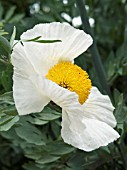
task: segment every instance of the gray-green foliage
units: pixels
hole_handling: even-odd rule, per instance
[[[107,76],[107,80],[112,93],[114,105],[116,108],[114,113],[116,117],[118,124],[116,128],[121,136],[117,143],[113,143],[105,147],[100,148],[95,151],[88,153],[76,149],[64,143],[60,136],[61,124],[61,114],[60,109],[53,109],[49,104],[41,113],[37,113],[25,116],[19,116],[15,107],[12,90],[12,83],[13,68],[11,64],[10,55],[12,50],[14,39],[19,39],[21,33],[32,27],[36,24],[41,23],[57,21],[62,22],[68,22],[73,25],[74,18],[80,16],[74,0],[37,0],[16,1],[10,0],[1,0],[0,5],[0,166],[1,170],[6,170],[10,169],[17,170],[23,169],[28,170],[88,170],[102,169],[106,170],[113,169],[118,170],[125,169],[127,158],[127,79],[127,18],[126,20],[127,12],[127,4],[122,0],[116,0],[114,1],[110,0],[104,1],[106,0],[86,0],[88,16],[94,19],[95,23],[92,29],[104,66]],[[88,71],[94,85],[98,86],[102,92],[103,91],[98,80],[92,61],[91,54],[89,51],[86,53],[81,55],[75,62],[84,69]],[[65,13],[70,16],[69,20],[62,14]],[[81,29],[83,27],[79,24],[76,26]]]

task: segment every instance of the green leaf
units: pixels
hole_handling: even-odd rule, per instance
[[[77,153],[73,153],[73,157],[72,155],[71,159],[68,160],[67,163],[68,166],[71,167],[72,170],[84,170],[87,168],[84,168],[85,160],[85,156],[87,160],[87,163],[91,162],[89,161],[87,155],[86,157],[85,152],[79,151],[75,152]]]
[[[14,26],[12,35],[10,41],[10,46],[13,47],[14,39],[15,41],[16,31],[16,27]]]
[[[0,45],[3,49],[4,50],[9,54],[11,53],[11,48],[10,44],[7,39],[2,36],[0,36]]]
[[[35,163],[31,162],[27,162],[29,163],[25,163],[23,166],[24,169],[27,170],[42,170],[42,167],[41,169],[36,166]]]
[[[120,93],[116,88],[115,88],[113,92],[114,99],[115,103],[115,106],[117,106],[119,102],[119,98],[121,94]]]
[[[124,133],[123,129],[125,129],[123,127],[125,122],[127,122],[127,107],[125,105],[123,98],[123,94],[119,94],[119,92],[115,90],[116,91],[116,95],[115,93],[116,98],[115,99],[117,100],[116,105],[117,103],[115,110],[115,112],[114,112],[117,122],[117,127],[120,131],[121,128],[122,131],[118,133],[122,133],[120,134]]]
[[[3,131],[0,133],[2,136],[3,137],[7,139],[12,141],[13,140],[15,144],[18,144],[18,146],[20,142],[20,144],[24,142],[24,140],[23,140],[17,136],[16,131],[15,133],[15,128],[17,125],[16,123],[14,128],[13,126],[12,128],[11,128],[7,131]]]
[[[0,1],[0,20],[2,20],[3,12],[4,14],[4,9]]]
[[[28,121],[32,123],[32,124],[41,125],[47,124],[49,121],[52,121],[57,119],[61,117],[61,113],[57,112],[57,111],[50,109],[52,108],[47,107],[46,106],[42,112],[37,114],[33,114],[32,117],[30,117]]]
[[[32,124],[39,125],[43,125],[48,123],[48,121],[42,120],[36,117],[34,118],[32,118],[28,121],[31,122]]]
[[[123,68],[119,68],[118,70],[118,74],[121,75],[123,74]]]
[[[34,42],[43,43],[50,43],[63,42],[60,40],[38,40]]]
[[[75,148],[71,146],[66,144],[62,141],[54,141],[56,142],[52,142],[45,146],[46,151],[47,151],[51,152],[49,153],[53,155],[58,155],[58,156],[67,154],[72,152],[76,149]]]
[[[32,42],[45,43],[49,43],[62,42],[61,40],[40,40],[38,39],[42,37],[40,36],[33,38],[29,40],[23,40],[21,41],[28,42]]]
[[[2,71],[1,81],[3,86],[5,90],[6,91],[11,91],[12,89],[12,76],[13,70],[12,69],[12,65],[8,65],[5,70]]]
[[[0,30],[0,36],[8,34],[8,32],[3,31],[5,30]]]
[[[113,76],[116,70],[114,69],[116,69],[115,60],[114,61],[115,56],[113,51],[112,50],[107,58],[106,62],[105,65],[106,63],[106,68],[108,72],[108,75],[109,79]]]
[[[2,111],[2,113],[3,113],[10,116],[11,114],[11,116],[15,116],[19,114],[18,113],[14,105],[8,105],[10,106],[6,106]]]
[[[23,139],[29,143],[32,143],[38,145],[45,145],[45,141],[44,143],[41,132],[34,126],[27,122],[22,122],[23,124],[19,127],[15,129],[18,136],[22,139]]]
[[[4,115],[6,116],[2,116],[0,119],[0,131],[8,131],[15,123],[19,121],[19,117],[17,116],[10,116]]]
[[[21,21],[25,15],[23,14],[17,14],[12,18],[11,18],[9,22],[12,23],[16,23]]]
[[[14,118],[12,116],[2,115],[0,118],[0,126],[1,126],[7,123]]]
[[[42,37],[40,36],[33,38],[29,40],[21,40],[24,41],[35,41],[39,39],[40,38]]]
[[[57,119],[61,117],[61,113],[59,113],[55,111],[50,109],[51,108],[46,107],[39,115],[39,118],[45,120],[49,121]]]
[[[13,96],[13,92],[11,91],[9,92],[7,92],[1,95],[0,96],[0,104],[4,103],[9,104],[14,104]]]
[[[12,16],[13,15],[16,8],[16,6],[14,6],[10,7],[10,8],[7,12],[5,16],[5,20],[8,21],[9,21],[9,20]]]
[[[36,160],[36,163],[43,164],[54,162],[60,158],[59,156],[55,156],[47,154],[43,154],[40,159]]]

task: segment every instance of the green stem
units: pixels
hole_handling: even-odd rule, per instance
[[[123,163],[124,170],[127,170],[127,165],[126,161],[124,157],[123,149],[122,148],[118,143],[116,140],[114,143],[118,150],[121,156],[121,159]]]
[[[0,59],[0,62],[5,65],[7,66],[11,64],[10,63],[5,61],[2,59]]]
[[[107,94],[111,97],[111,94],[110,89],[107,83],[106,75],[103,64],[102,63],[101,58],[98,51],[95,40],[90,27],[89,21],[85,7],[85,3],[84,5],[83,0],[76,0],[76,3],[80,13],[82,21],[84,31],[89,34],[93,37],[93,44],[90,48],[90,51],[92,56],[93,62],[98,78],[103,89],[104,90],[105,90]]]

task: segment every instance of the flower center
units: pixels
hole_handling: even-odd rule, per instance
[[[79,97],[79,101],[82,105],[86,100],[90,92],[91,86],[91,80],[90,80],[88,75],[86,71],[82,70],[79,66],[75,65],[70,62],[62,62],[55,65],[49,70],[47,76],[46,74],[46,78],[47,78],[52,81],[56,83],[64,88],[66,88],[71,91],[77,93]]]

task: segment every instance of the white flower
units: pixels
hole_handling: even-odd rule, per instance
[[[113,112],[114,109],[108,96],[101,94],[96,87],[91,87],[91,82],[89,78],[87,73],[77,66],[72,64],[74,59],[86,50],[92,44],[92,40],[91,36],[87,34],[80,30],[74,28],[67,24],[59,23],[52,23],[50,24],[42,24],[36,25],[33,29],[29,30],[21,35],[21,40],[28,40],[40,36],[42,40],[60,40],[63,42],[49,43],[25,42],[23,41],[23,45],[20,43],[16,44],[13,50],[12,55],[12,64],[14,65],[13,86],[13,94],[15,102],[19,115],[24,115],[28,114],[42,111],[45,106],[51,101],[58,105],[62,108],[62,125],[61,136],[65,142],[85,151],[90,151],[95,149],[101,146],[104,146],[120,137],[119,134],[112,128],[116,126],[116,121]]]

